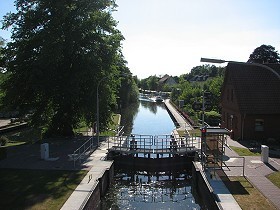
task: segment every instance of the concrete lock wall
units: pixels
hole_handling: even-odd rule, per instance
[[[196,162],[193,162],[192,169],[192,193],[196,201],[199,202],[202,208],[202,209],[206,209],[217,210],[221,209],[220,205],[218,203],[211,187],[207,179],[203,173],[198,166]]]
[[[83,209],[86,210],[98,210],[102,207],[100,205],[101,197],[105,195],[109,187],[113,181],[114,177],[114,163],[113,163],[110,168],[106,169],[102,175],[98,180],[98,183],[93,190]]]

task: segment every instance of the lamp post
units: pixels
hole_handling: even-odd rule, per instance
[[[113,75],[111,75],[103,77],[101,80],[100,79],[97,85],[96,92],[96,119],[97,117],[96,122],[96,128],[97,142],[97,146],[99,146],[100,133],[99,118],[99,87],[102,81],[103,81],[108,78],[112,76]],[[121,75],[117,75],[120,76],[129,76],[125,74],[119,74]]]
[[[264,68],[270,71],[280,80],[280,75],[273,69],[268,66],[261,64],[257,63],[253,63],[243,62],[230,61],[219,59],[205,58],[201,58],[200,62],[215,63],[219,64],[226,63],[238,63],[246,65],[256,66]]]

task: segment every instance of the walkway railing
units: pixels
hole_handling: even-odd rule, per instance
[[[90,155],[94,150],[97,146],[94,146],[93,143],[93,137],[90,137],[86,142],[77,149],[71,154],[68,155],[70,159],[72,159],[73,160],[74,168],[76,167],[76,162],[79,161],[79,163],[86,158],[86,156]]]
[[[241,162],[238,166],[235,162],[235,164],[230,164],[230,165],[225,163],[224,161],[223,163],[223,167],[222,165],[223,169],[225,166],[229,171],[231,167],[232,168],[242,168],[242,176],[245,177],[245,157],[239,156],[232,156],[229,158],[240,159],[241,159]]]
[[[171,135],[158,135],[154,136],[150,135],[144,135],[135,134],[128,136],[118,136],[113,138],[113,143],[112,148],[107,149],[113,150],[117,150],[124,153],[161,153],[183,153],[192,150],[198,149],[198,143],[195,138],[188,137],[188,138]]]

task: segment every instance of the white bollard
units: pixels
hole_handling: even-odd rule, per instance
[[[263,163],[268,163],[269,151],[269,147],[265,145],[261,145],[261,159]]]
[[[40,150],[41,152],[41,159],[44,159],[45,160],[49,158],[49,144],[47,143],[43,143],[45,144],[41,144]]]

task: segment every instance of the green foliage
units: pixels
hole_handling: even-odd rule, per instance
[[[46,126],[50,135],[55,134],[67,136],[73,135],[73,128],[78,126],[80,119],[85,119],[88,125],[96,120],[96,90],[99,83],[100,113],[100,128],[105,127],[111,116],[111,111],[116,105],[116,94],[120,81],[115,77],[120,73],[121,67],[117,64],[122,61],[120,57],[120,43],[123,37],[116,27],[116,22],[110,13],[116,6],[114,1],[104,0],[91,1],[87,0],[73,1],[60,0],[50,1],[37,0],[33,1],[23,0],[15,0],[17,13],[8,14],[4,17],[3,30],[12,26],[12,42],[8,43],[4,50],[4,63],[9,75],[2,87],[5,92],[5,96],[2,104],[12,110],[18,109],[21,114],[32,113],[31,122],[34,126]]]
[[[205,120],[209,125],[214,126],[218,126],[221,121],[221,116],[218,112],[214,111],[209,111],[211,112],[205,112]]]
[[[119,64],[119,68],[121,72],[126,76],[124,76],[121,78],[121,82],[119,91],[118,96],[118,104],[122,106],[123,107],[127,107],[129,104],[134,103],[138,101],[138,97],[139,93],[138,87],[136,84],[137,79],[134,79],[136,78],[130,76],[130,72],[129,68],[125,66],[125,62],[124,58],[120,57]]]
[[[269,45],[261,45],[261,46],[256,48],[250,56],[248,62],[253,63],[262,63],[260,64],[267,63],[280,63],[280,58],[278,53],[273,46]]]
[[[3,39],[0,35],[0,50],[5,44],[5,42],[4,37]]]
[[[253,152],[251,151],[247,148],[243,148],[231,146],[231,147],[238,155],[243,156],[260,156],[261,154],[257,152]]]
[[[147,83],[149,90],[157,90],[158,84],[158,80],[160,79],[156,76],[150,76],[148,79]]]
[[[220,117],[219,113],[220,109],[219,105],[221,92],[221,88],[223,83],[224,78],[223,76],[209,77],[206,81],[202,82],[190,82],[185,79],[188,78],[192,78],[197,74],[206,73],[210,73],[210,66],[203,66],[201,67],[195,67],[192,72],[191,76],[184,75],[180,76],[179,80],[179,84],[175,87],[173,89],[171,93],[171,99],[174,103],[178,105],[180,100],[184,100],[184,104],[183,111],[187,113],[194,121],[198,121],[201,117],[199,112],[195,112],[192,108],[192,104],[195,102],[202,102],[203,91],[212,92],[211,102],[212,106],[212,110],[205,119],[208,124],[212,125],[216,125],[219,123]],[[223,75],[224,70],[221,68],[216,71],[217,75],[222,74]]]
[[[146,90],[151,90],[156,91],[158,89],[158,85],[159,77],[158,78],[155,74],[154,76],[150,76],[147,78],[141,80],[140,83],[139,87]]]
[[[207,65],[198,66],[194,67],[191,69],[190,73],[181,76],[184,78],[184,79],[189,81],[195,77],[196,76],[204,76],[213,77],[222,76],[224,73],[224,68],[222,67],[216,67],[215,65],[211,65],[211,66],[207,64]]]
[[[280,188],[280,171],[276,171],[278,172],[273,172],[273,173],[267,176],[267,177],[273,184],[279,188]]]

